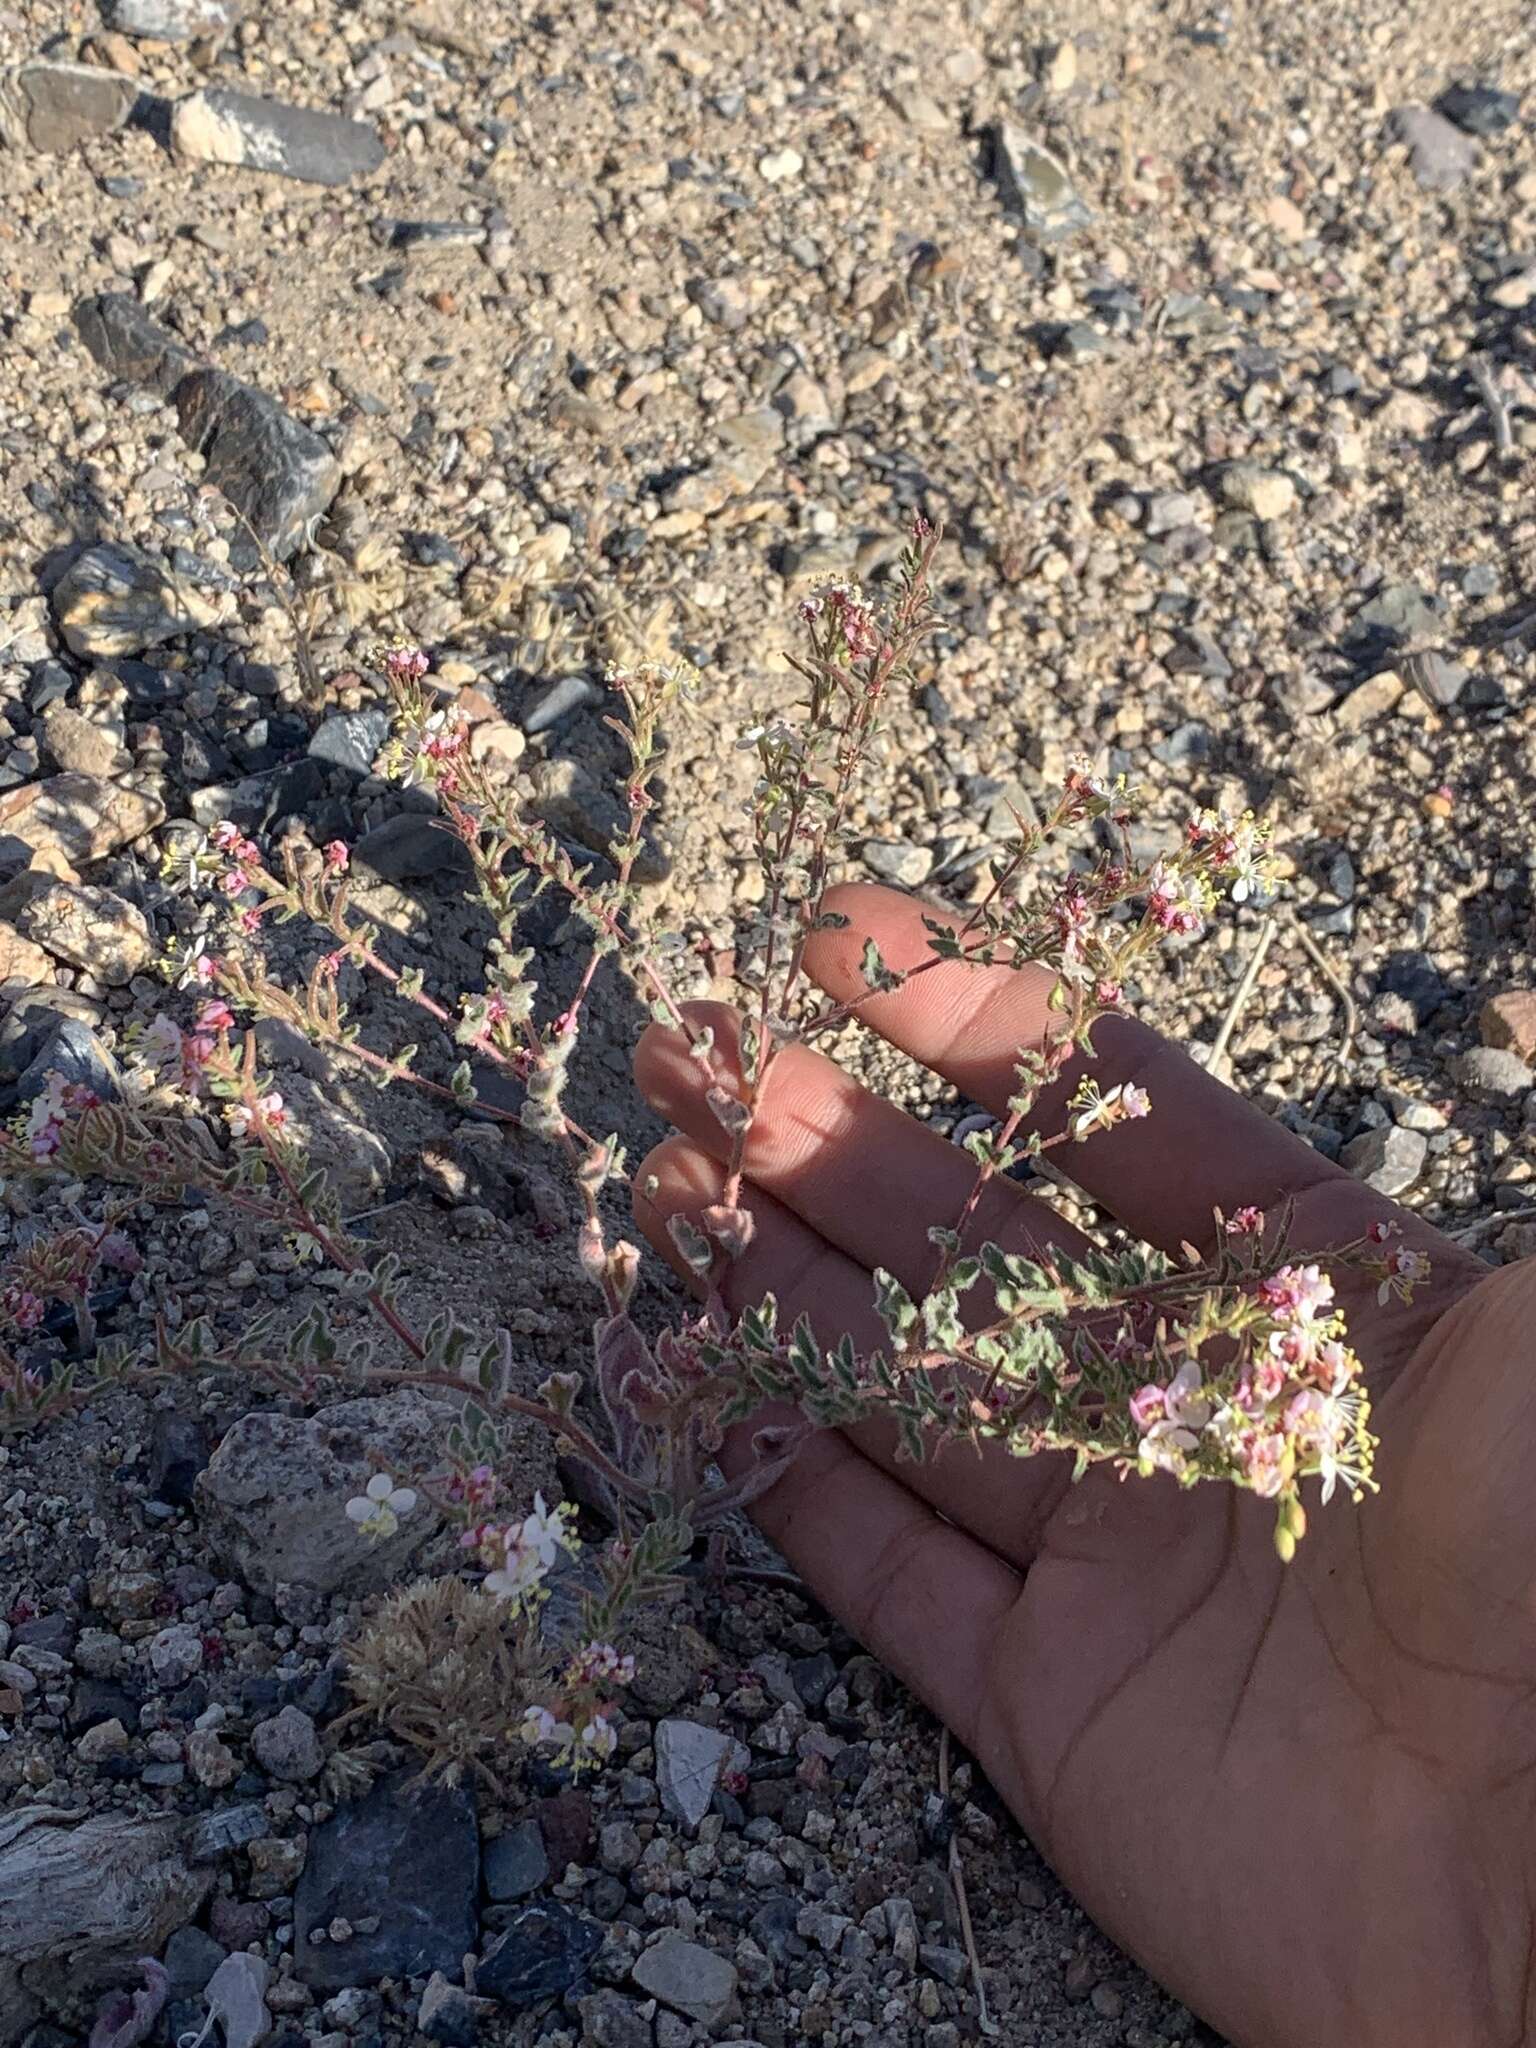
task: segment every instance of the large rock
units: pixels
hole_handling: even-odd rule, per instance
[[[59,2005],[117,1985],[133,1974],[137,1957],[158,1955],[173,1931],[193,1919],[212,1882],[213,1871],[190,1863],[191,1824],[179,1818],[136,1819],[118,1809],[86,1818],[36,1804],[13,1808],[0,1818],[0,2042],[20,2041],[42,2006]]]
[[[53,963],[47,954],[8,920],[0,917],[0,986],[11,984],[37,985],[53,980]]]
[[[1405,1193],[1416,1181],[1426,1162],[1428,1141],[1422,1132],[1389,1124],[1361,1134],[1344,1147],[1341,1157],[1342,1164],[1378,1192],[1393,1198]]]
[[[393,1160],[384,1141],[339,1101],[334,1081],[326,1088],[300,1072],[285,1075],[280,1083],[291,1137],[304,1148],[311,1164],[324,1170],[345,1215],[367,1207],[389,1179]]]
[[[206,88],[178,102],[172,115],[171,138],[173,149],[184,158],[276,173],[303,181],[335,186],[378,168],[386,152],[372,127],[320,110],[298,107],[221,87]]]
[[[295,419],[271,396],[218,369],[201,369],[182,379],[173,392],[184,438],[205,459],[205,480],[220,490],[278,559],[286,559],[305,541],[312,526],[329,505],[341,482],[340,465],[322,438]]]
[[[479,1840],[473,1801],[463,1789],[416,1785],[408,1771],[378,1781],[363,1800],[343,1805],[311,1835],[308,1856],[294,1895],[295,1974],[314,1990],[329,1993],[354,1985],[372,1985],[385,1975],[398,1979],[442,1970],[458,1976],[465,1953],[477,1947]],[[353,1925],[376,1919],[374,1931],[342,1941],[311,1939],[340,1918]]]
[[[109,293],[88,298],[77,303],[71,316],[83,343],[97,363],[116,377],[169,397],[179,382],[199,366],[196,355],[150,317],[137,299],[127,294]]]
[[[422,1470],[440,1461],[445,1433],[455,1411],[448,1404],[429,1401],[413,1388],[338,1404],[305,1421],[269,1412],[245,1416],[228,1431],[194,1489],[199,1523],[212,1556],[253,1590],[271,1595],[284,1583],[355,1595],[380,1591],[402,1577],[441,1521],[423,1497],[387,1539],[363,1537],[345,1515],[345,1502],[363,1491],[371,1472],[368,1451],[377,1450],[393,1470]]]
[[[66,645],[76,654],[101,660],[132,654],[215,624],[220,614],[216,606],[156,558],[126,543],[102,542],[85,550],[60,578],[52,593],[53,609]]]
[[[124,986],[151,961],[154,949],[149,925],[142,911],[123,897],[105,888],[50,882],[33,894],[17,918],[21,930],[54,957],[86,971],[108,986]]]
[[[73,867],[86,866],[150,831],[164,819],[164,807],[157,798],[124,785],[78,774],[62,773],[0,794],[0,831],[12,833],[42,854],[60,853]]]
[[[131,79],[104,68],[45,59],[22,64],[0,84],[0,140],[26,145],[42,153],[66,153],[93,136],[109,133],[123,125],[136,102],[138,90]]]

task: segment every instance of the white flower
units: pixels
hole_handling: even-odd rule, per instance
[[[1082,1090],[1077,1113],[1070,1119],[1069,1128],[1072,1140],[1081,1142],[1098,1130],[1112,1128],[1116,1123],[1145,1117],[1152,1109],[1149,1095],[1134,1084],[1119,1084],[1102,1095],[1095,1084],[1089,1083]]]
[[[383,1539],[393,1535],[398,1527],[400,1517],[410,1512],[417,1503],[415,1490],[396,1486],[388,1474],[381,1472],[371,1476],[362,1495],[351,1498],[346,1504],[346,1515],[366,1537]]]
[[[1186,1361],[1164,1391],[1164,1415],[1145,1431],[1138,1451],[1143,1468],[1178,1469],[1185,1454],[1198,1448],[1198,1433],[1210,1420],[1213,1406],[1205,1394],[1199,1364],[1192,1359]]]
[[[553,1741],[565,1748],[575,1741],[575,1732],[569,1723],[559,1721],[549,1709],[538,1705],[532,1705],[525,1709],[519,1731],[523,1740],[532,1746]]]
[[[554,1564],[559,1549],[572,1549],[573,1541],[565,1522],[569,1511],[563,1502],[552,1510],[547,1508],[541,1492],[536,1492],[533,1511],[522,1523],[519,1539],[520,1543],[534,1552],[545,1571]]]
[[[488,1574],[483,1583],[485,1590],[497,1599],[522,1601],[538,1589],[548,1569],[533,1546],[524,1542],[520,1531],[515,1528],[508,1532],[504,1564]]]
[[[616,1732],[611,1723],[605,1716],[597,1715],[581,1727],[579,1739],[581,1746],[598,1759],[606,1759],[615,1752],[617,1741]]]

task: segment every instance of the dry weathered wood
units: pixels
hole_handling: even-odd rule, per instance
[[[212,1869],[193,1867],[187,1853],[188,1823],[178,1818],[134,1820],[117,1813],[80,1818],[61,1809],[37,1805],[0,1818],[0,2041],[18,2041],[44,2008],[65,2008],[99,1991],[136,1979],[136,1958],[159,1953],[172,1932],[193,1918],[212,1882]]]

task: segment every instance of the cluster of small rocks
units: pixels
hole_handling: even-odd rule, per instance
[[[1079,753],[1147,788],[1149,854],[1204,801],[1273,813],[1290,905],[1229,1046],[1235,1081],[1329,1156],[1502,1261],[1536,1251],[1531,695],[1536,177],[1527,164],[1536,25],[1510,0],[1407,20],[1385,0],[1298,0],[1172,22],[1154,7],[780,10],[450,8],[430,0],[86,0],[15,0],[0,16],[0,169],[8,195],[0,396],[0,1115],[25,1107],[54,1070],[113,1094],[138,1027],[172,1002],[157,966],[217,933],[185,865],[224,816],[266,844],[351,842],[359,908],[448,1003],[477,973],[483,934],[432,801],[373,772],[388,726],[379,645],[423,643],[476,748],[589,861],[619,822],[602,669],[609,658],[686,655],[703,684],[676,720],[643,885],[703,987],[762,893],[743,810],[755,765],[736,732],[793,702],[794,599],[826,576],[883,583],[914,509],[944,520],[940,628],[853,827],[869,875],[964,901]],[[376,1447],[410,1461],[442,1422],[422,1403],[336,1398],[318,1415],[211,1382],[154,1403],[121,1394],[49,1439],[0,1449],[0,1791],[25,1823],[0,1822],[0,2016],[32,2048],[73,2048],[86,2003],[159,1955],[172,1985],[161,2040],[218,2020],[228,2047],[525,2041],[667,2048],[705,2040],[953,2047],[976,2018],[940,1838],[960,1828],[992,2004],[1021,2041],[1145,2048],[1201,2035],[1093,1933],[986,1798],[927,1816],[933,1733],[819,1617],[777,1597],[697,1614],[711,1636],[665,1697],[637,1695],[614,1770],[591,1785],[413,1792],[402,1753],[357,1781],[339,1654],[373,1594],[445,1559],[429,1513],[369,1551],[337,1511]],[[586,1302],[549,1247],[570,1214],[537,1151],[398,1091],[376,1098],[270,1026],[262,1053],[359,1229],[405,1256],[415,1299],[505,1324],[530,1377],[581,1361]],[[143,1344],[158,1313],[243,1325],[320,1305],[345,1335],[356,1307],[285,1247],[193,1203],[125,1220],[144,1266],[101,1282],[97,1326]],[[1214,1041],[1266,914],[1251,905],[1136,991],[1148,1014],[1197,1050]],[[617,988],[594,1010],[583,1120],[646,1139],[622,1076],[637,1012]],[[866,1077],[945,1129],[974,1114],[891,1055],[849,1043]],[[55,1203],[6,1190],[0,1253],[63,1214],[100,1214],[101,1189],[66,1188]],[[458,1054],[349,981],[354,1016],[381,1047],[415,1037],[439,1077]],[[556,987],[578,970],[580,935],[542,898],[529,932]],[[322,942],[294,928],[273,937],[274,972],[301,980]],[[32,1334],[26,1361],[48,1371],[74,1355],[67,1316]],[[73,1921],[63,1973],[37,1900]],[[554,1480],[546,1448],[528,1444],[528,1487]]]

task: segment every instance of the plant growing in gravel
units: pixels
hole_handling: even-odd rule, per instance
[[[511,1727],[579,1764],[612,1747],[609,1705],[632,1671],[615,1641],[633,1604],[663,1589],[706,1527],[771,1485],[813,1431],[885,1415],[914,1459],[991,1437],[1023,1456],[1051,1449],[1134,1473],[1231,1484],[1274,1501],[1276,1548],[1288,1559],[1305,1530],[1304,1483],[1361,1494],[1372,1482],[1368,1402],[1327,1273],[1292,1245],[1288,1220],[1244,1208],[1226,1220],[1217,1252],[1176,1262],[1138,1245],[1028,1257],[976,1239],[972,1224],[989,1182],[1157,1111],[1143,1090],[1080,1078],[1055,1120],[1041,1109],[1158,946],[1199,935],[1224,894],[1241,901],[1269,887],[1265,830],[1251,817],[1193,816],[1182,843],[1148,864],[1130,851],[1136,792],[1078,766],[1039,822],[1026,821],[964,918],[928,918],[929,957],[901,972],[864,946],[864,995],[838,1003],[816,993],[804,970],[812,935],[847,923],[826,902],[886,702],[931,630],[932,531],[919,522],[884,613],[844,584],[804,603],[803,714],[743,734],[759,767],[750,805],[765,894],[737,949],[742,1021],[730,1055],[674,994],[675,937],[653,929],[635,883],[670,704],[691,686],[686,669],[651,664],[613,675],[614,727],[628,747],[624,822],[602,870],[580,864],[471,753],[464,723],[415,650],[383,659],[399,720],[381,765],[432,792],[473,863],[474,893],[490,924],[481,987],[438,1001],[354,905],[347,847],[286,841],[276,862],[232,823],[216,827],[192,869],[229,904],[228,942],[179,964],[194,1008],[184,1025],[163,1014],[137,1047],[140,1070],[184,1104],[100,1103],[56,1090],[3,1140],[8,1171],[97,1174],[157,1197],[199,1187],[285,1235],[300,1256],[326,1261],[373,1314],[379,1337],[341,1349],[318,1311],[292,1330],[255,1322],[225,1344],[203,1323],[160,1327],[152,1370],[250,1373],[305,1401],[334,1373],[453,1392],[463,1402],[438,1471],[378,1477],[336,1512],[384,1534],[426,1494],[457,1527],[465,1561],[510,1628]],[[751,1140],[785,1048],[825,1038],[864,1004],[948,960],[1051,971],[1053,1023],[1041,1046],[1021,1052],[1005,1117],[966,1141],[977,1170],[959,1214],[932,1219],[933,1275],[921,1296],[877,1273],[878,1347],[784,1319],[772,1297],[731,1318],[720,1281],[754,1234],[745,1188]],[[402,1313],[397,1262],[349,1234],[327,1179],[304,1159],[246,1021],[276,1017],[387,1085],[405,1081],[463,1110],[478,1102],[471,1057],[516,1077],[521,1107],[483,1110],[546,1140],[564,1160],[582,1209],[573,1253],[600,1304],[590,1376],[553,1373],[533,1396],[516,1390],[510,1338],[442,1315],[418,1329]],[[729,1160],[720,1201],[670,1232],[704,1305],[648,1336],[632,1312],[642,1255],[605,1216],[626,1169],[618,1137],[582,1129],[565,1096],[599,969],[611,955],[696,1063]],[[574,1510],[509,1495],[509,1425],[526,1417],[548,1426],[606,1497],[614,1528],[576,1573],[579,1619],[556,1657],[541,1625],[553,1577],[577,1547]],[[341,996],[343,967],[380,978],[459,1061],[429,1070],[413,1044],[387,1054],[361,1042]],[[548,999],[518,925],[524,904],[557,889],[590,935],[585,970],[569,1000]],[[41,1382],[0,1349],[0,1419],[35,1423],[142,1362],[111,1352],[72,1378]],[[261,939],[269,923],[303,918],[332,941],[300,990],[269,976]],[[1404,1298],[1423,1275],[1422,1259],[1383,1238],[1331,1251]],[[747,1427],[752,1453],[727,1483],[714,1470],[727,1430]],[[362,1698],[387,1720],[418,1712],[386,1701],[365,1653]],[[797,1420],[753,1427],[766,1403],[788,1404]]]

